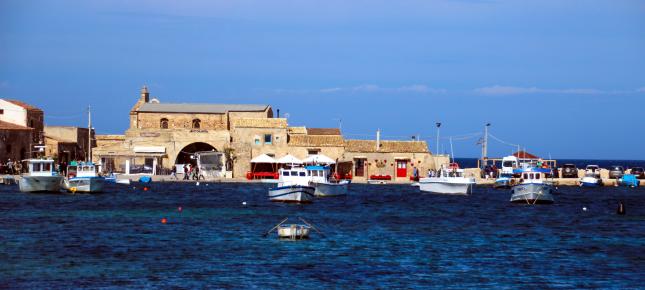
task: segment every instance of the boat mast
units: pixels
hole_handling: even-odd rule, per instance
[[[454,153],[453,149],[452,136],[450,136],[449,139],[450,143],[451,155],[451,159],[452,159],[451,163],[454,163]]]
[[[87,162],[91,162],[91,153],[92,149],[91,144],[92,146],[91,131],[91,126],[92,128],[91,121],[91,108],[89,104],[88,106],[88,148]]]

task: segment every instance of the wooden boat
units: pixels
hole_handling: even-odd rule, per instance
[[[277,232],[279,238],[296,240],[297,239],[308,239],[311,230],[310,226],[302,224],[291,224],[283,225],[285,224],[278,226]]]
[[[550,204],[554,202],[553,192],[554,192],[553,186],[545,180],[545,174],[550,173],[550,169],[536,168],[525,168],[521,169],[516,169],[515,172],[521,174],[521,180],[519,184],[514,186],[511,190],[511,197],[510,201],[514,203],[539,204]]]
[[[19,188],[21,192],[60,192],[63,176],[57,174],[53,169],[53,160],[49,159],[27,159],[28,173],[22,176],[19,182]]]
[[[67,177],[64,181],[64,188],[70,192],[82,192],[91,193],[102,192],[105,183],[105,179],[97,174],[95,164],[91,162],[71,162],[67,169]]]

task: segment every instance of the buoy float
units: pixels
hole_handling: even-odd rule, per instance
[[[69,189],[71,191],[69,192],[76,193],[77,189],[76,187],[72,187]]]
[[[620,200],[619,205],[617,210],[617,214],[621,215],[625,215],[626,213],[625,207],[623,202],[621,201]]]
[[[243,203],[242,201],[242,205],[247,205],[247,202],[245,200]]]
[[[148,189],[148,187],[144,186],[143,189],[145,191],[149,190]]]
[[[587,207],[583,207],[583,209],[582,207],[583,211],[587,211]]]
[[[167,219],[166,218],[162,218],[161,221],[162,224],[166,224],[167,223]]]

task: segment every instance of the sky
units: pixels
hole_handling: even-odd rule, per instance
[[[44,109],[47,125],[87,125],[86,106],[93,106],[92,122],[98,133],[123,134],[128,126],[129,110],[138,99],[140,88],[145,84],[160,102],[269,104],[288,117],[289,126],[341,127],[346,138],[374,138],[379,128],[384,139],[410,140],[414,136],[427,141],[431,151],[436,152],[436,122],[442,122],[439,153],[450,152],[450,135],[456,157],[479,157],[482,149],[477,144],[486,123],[490,123],[489,156],[505,156],[519,147],[542,157],[588,159],[645,159],[645,1],[506,1],[500,0],[402,1],[244,1],[43,1],[1,0],[0,5],[0,98],[19,99]]]

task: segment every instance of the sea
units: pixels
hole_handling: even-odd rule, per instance
[[[557,159],[557,166],[560,167],[565,164],[574,164],[577,168],[582,169],[586,168],[587,165],[597,165],[601,168],[608,169],[612,166],[623,166],[624,169],[635,167],[645,167],[645,160],[598,160],[576,159]],[[463,168],[476,168],[478,159],[476,158],[455,158],[455,162],[456,162]]]
[[[0,186],[0,288],[32,289],[85,288],[248,288],[345,289],[435,288],[439,289],[486,288],[582,288],[645,289],[645,188],[606,187],[598,188],[560,187],[552,205],[511,204],[509,191],[478,185],[471,196],[457,196],[423,193],[415,186],[351,184],[348,196],[316,199],[312,204],[299,205],[269,202],[267,192],[271,185],[262,183],[154,182],[145,191],[143,184],[122,185],[110,184],[102,194],[27,194],[19,192],[17,186]],[[301,223],[301,218],[317,227],[308,240],[279,240],[275,233],[263,235],[286,217],[289,223]],[[619,201],[625,204],[626,215],[616,215]]]

